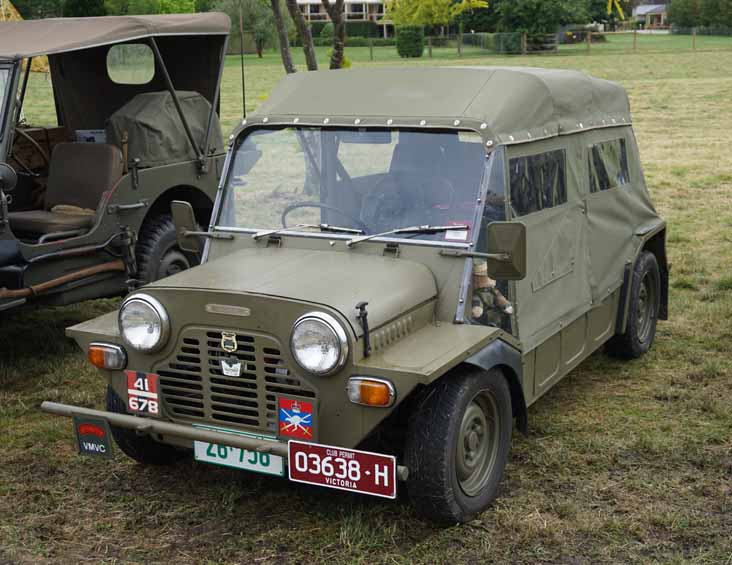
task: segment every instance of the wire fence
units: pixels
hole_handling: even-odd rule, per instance
[[[722,28],[690,28],[686,29],[662,30],[635,30],[608,32],[584,31],[566,32],[560,39],[560,53],[613,54],[635,52],[680,52],[687,51],[732,50],[732,29]]]

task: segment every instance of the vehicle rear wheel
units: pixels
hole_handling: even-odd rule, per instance
[[[410,498],[419,514],[431,520],[444,523],[466,522],[488,507],[495,498],[506,464],[510,447],[513,423],[510,391],[503,373],[498,370],[484,371],[476,369],[446,376],[429,388],[417,405],[410,421],[405,454],[405,461],[409,471],[407,486]]]
[[[171,215],[165,214],[146,219],[141,229],[138,237],[137,250],[138,279],[143,285],[178,273],[198,264],[198,259],[195,255],[183,252],[178,245],[175,226]]]
[[[610,355],[623,358],[638,358],[649,350],[655,338],[656,327],[660,305],[660,272],[656,258],[652,253],[644,251],[639,256],[634,267],[630,291],[627,324],[625,332],[612,338],[608,343],[606,349]]]
[[[124,454],[140,463],[151,465],[167,465],[172,464],[187,456],[186,451],[156,441],[148,435],[141,435],[134,431],[129,429],[117,427],[110,425],[111,431],[115,442]],[[108,411],[120,414],[128,414],[124,402],[109,385],[106,394],[106,407]]]

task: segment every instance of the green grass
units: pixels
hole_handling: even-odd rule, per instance
[[[165,468],[141,468],[118,453],[112,462],[77,457],[70,421],[42,414],[37,407],[44,399],[101,407],[104,383],[62,331],[64,327],[112,309],[116,301],[97,301],[66,308],[4,313],[0,334],[0,429],[3,433],[0,479],[0,562],[74,562],[279,563],[323,561],[346,563],[478,562],[565,563],[732,563],[732,169],[732,50],[659,49],[627,55],[599,51],[546,57],[435,58],[407,64],[504,64],[576,68],[623,83],[628,90],[648,184],[658,211],[668,220],[671,273],[670,321],[660,323],[655,348],[641,360],[623,363],[596,353],[529,410],[529,435],[516,434],[499,500],[470,525],[440,529],[417,519],[404,497],[392,503],[191,462]],[[284,73],[274,52],[262,59],[247,57],[247,108],[254,109]],[[223,123],[229,129],[241,116],[238,58],[228,59],[223,92]],[[368,48],[347,50],[356,67],[368,65]],[[41,117],[49,111],[36,96],[27,111]],[[404,65],[386,50],[374,65]]]

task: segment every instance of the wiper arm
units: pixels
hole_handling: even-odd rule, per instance
[[[359,234],[364,234],[363,230],[330,225],[331,224],[320,223],[322,224],[298,224],[292,227],[286,227],[270,230],[259,231],[251,236],[255,240],[285,232],[295,230],[299,228],[307,228],[336,233]]]
[[[347,247],[352,247],[361,242],[380,237],[391,235],[414,234],[435,234],[455,230],[466,230],[470,228],[466,225],[434,226],[426,225],[421,226],[415,226],[399,228],[380,233],[367,235],[350,239],[346,244]]]

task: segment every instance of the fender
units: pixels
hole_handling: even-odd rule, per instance
[[[630,288],[634,266],[641,252],[647,250],[653,253],[657,258],[660,274],[660,292],[659,319],[668,320],[668,302],[669,268],[667,259],[665,242],[666,234],[666,222],[662,220],[653,224],[644,226],[636,230],[635,235],[639,240],[639,244],[632,262],[626,264],[618,309],[616,324],[616,334],[622,334],[625,330],[627,322],[629,304]]]
[[[521,352],[500,339],[496,339],[478,352],[467,358],[464,363],[475,366],[487,371],[496,368],[500,368],[506,377],[510,388],[513,410],[518,429],[525,435],[528,431],[528,424],[527,409],[523,389],[523,372]]]

